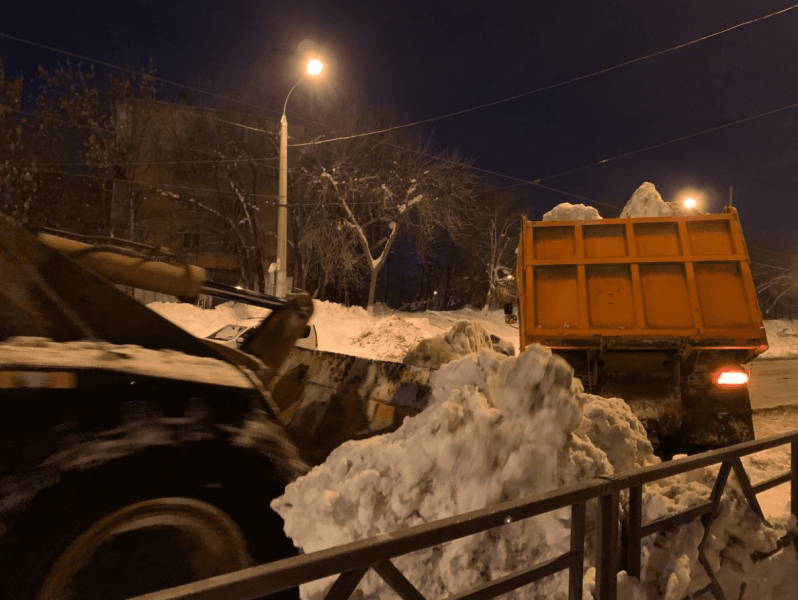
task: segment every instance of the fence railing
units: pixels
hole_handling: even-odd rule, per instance
[[[616,573],[622,569],[639,578],[641,566],[641,541],[647,536],[701,517],[706,532],[699,546],[699,559],[710,580],[709,585],[691,596],[695,598],[709,592],[718,600],[726,598],[703,552],[711,522],[717,514],[722,495],[733,470],[751,509],[763,516],[756,495],[786,482],[791,482],[791,512],[798,516],[798,431],[670,461],[635,471],[611,475],[549,492],[336,547],[235,572],[141,596],[137,600],[252,600],[326,577],[339,575],[326,597],[330,600],[347,599],[371,568],[404,600],[425,600],[423,596],[390,560],[400,556],[567,507],[571,509],[570,550],[545,561],[452,596],[450,600],[477,600],[492,598],[562,571],[568,570],[570,600],[581,600],[584,568],[586,502],[596,499],[598,504],[595,552],[596,580],[594,597],[598,600],[616,600]],[[643,485],[676,475],[719,464],[720,468],[708,500],[689,510],[647,523],[643,522]],[[741,457],[789,444],[791,453],[791,466],[788,472],[752,485],[741,461]],[[628,518],[622,523],[619,516],[620,492],[629,489]],[[784,537],[779,547],[795,542],[794,537]],[[770,555],[759,555],[756,560]]]

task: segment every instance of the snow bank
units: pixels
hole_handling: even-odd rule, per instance
[[[473,321],[459,321],[446,333],[430,338],[423,339],[403,357],[402,363],[433,369],[438,369],[444,364],[482,350],[491,350],[493,346],[490,337],[490,333],[479,324]]]
[[[390,361],[401,362],[408,346],[414,346],[431,334],[412,322],[394,315],[377,319],[357,335],[349,340],[350,354]]]
[[[543,215],[542,221],[560,221],[583,220],[597,220],[602,218],[596,208],[587,206],[583,204],[574,205],[566,202],[558,205],[548,212]]]
[[[653,184],[645,181],[634,193],[620,214],[620,218],[648,217],[658,217],[678,215],[689,215],[702,214],[696,209],[687,209],[677,202],[665,202]]]
[[[532,346],[517,358],[507,358],[489,351],[444,365],[432,378],[432,402],[426,410],[405,422],[395,433],[362,441],[349,442],[335,450],[325,462],[286,488],[285,494],[271,504],[284,519],[286,533],[307,553],[481,508],[607,474],[656,462],[641,424],[622,400],[609,401],[583,393],[566,362],[541,346]],[[502,530],[475,536],[395,560],[397,566],[429,598],[440,598],[494,578],[567,547],[569,536],[567,515],[553,514],[505,526]],[[360,586],[367,597],[390,597],[379,577],[369,575]],[[321,598],[331,581],[303,585],[302,598]],[[541,594],[563,594],[564,579],[556,578],[540,584]]]
[[[775,359],[798,358],[798,327],[794,321],[786,319],[768,320],[764,322],[769,345],[769,349],[759,357],[761,359]]]
[[[206,337],[226,325],[250,318],[261,318],[268,314],[270,310],[233,302],[228,302],[209,310],[204,309],[192,304],[184,303],[154,302],[147,304],[150,309],[183,328],[197,337]]]

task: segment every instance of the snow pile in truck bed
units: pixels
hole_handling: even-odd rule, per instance
[[[679,203],[675,202],[665,202],[653,184],[649,182],[644,182],[634,193],[620,214],[620,218],[648,217],[659,217],[679,215],[692,215],[701,214],[697,209],[687,209]]]
[[[686,209],[681,203],[664,201],[652,182],[644,182],[633,194],[623,209],[620,215],[621,218],[654,217],[703,214],[697,209]],[[590,220],[602,219],[597,209],[583,204],[573,205],[565,201],[543,215],[542,221],[551,221]]]
[[[578,204],[574,205],[566,202],[556,206],[542,216],[542,221],[561,221],[584,220],[598,220],[602,218],[598,211],[595,207],[590,207],[583,204]]]

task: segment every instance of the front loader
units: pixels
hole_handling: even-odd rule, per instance
[[[0,597],[27,600],[126,598],[285,557],[297,553],[268,504],[291,482],[342,442],[396,428],[404,416],[422,409],[429,397],[428,371],[404,365],[393,365],[293,347],[312,315],[312,300],[304,294],[282,300],[207,282],[202,268],[161,263],[111,248],[92,246],[45,234],[34,235],[0,214],[0,529]],[[158,291],[189,300],[203,293],[273,309],[242,352],[199,339],[127,296],[116,284]]]

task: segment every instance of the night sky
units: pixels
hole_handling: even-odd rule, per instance
[[[617,0],[415,1],[310,0],[182,1],[48,2],[5,0],[0,7],[0,33],[116,65],[139,68],[152,59],[162,79],[238,98],[279,115],[287,91],[298,80],[297,51],[306,39],[326,51],[331,66],[324,82],[303,85],[290,97],[288,121],[305,119],[304,108],[325,98],[391,108],[401,123],[436,119],[422,126],[443,146],[458,147],[479,168],[496,174],[497,188],[538,180],[556,192],[526,183],[520,186],[528,197],[527,215],[537,218],[559,202],[594,204],[606,216],[615,216],[641,182],[652,181],[666,200],[674,200],[687,187],[706,194],[708,212],[720,212],[731,187],[748,239],[765,240],[785,251],[796,249],[798,199],[798,7],[684,47],[679,46],[794,6],[795,0]],[[34,77],[36,64],[51,68],[70,56],[0,36],[0,51],[8,77]],[[454,117],[439,117],[496,102]]]

